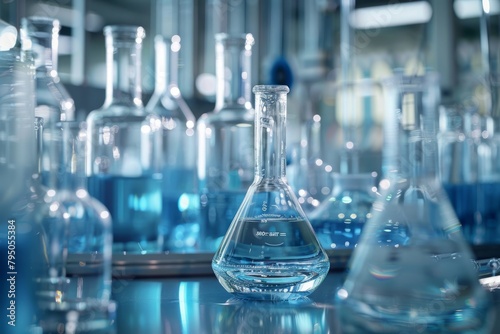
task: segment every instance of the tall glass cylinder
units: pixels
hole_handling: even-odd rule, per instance
[[[216,34],[216,71],[217,81],[216,104],[214,110],[201,116],[197,122],[198,144],[198,175],[201,198],[201,206],[202,222],[201,237],[205,248],[210,251],[215,251],[220,243],[223,236],[242,202],[245,193],[253,179],[254,157],[254,146],[253,135],[254,113],[250,99],[251,92],[250,87],[251,50],[254,40],[251,34],[239,36],[233,36],[225,34]]]
[[[35,294],[37,290],[32,280],[37,274],[38,267],[41,262],[40,252],[34,253],[39,239],[39,232],[29,214],[31,193],[26,184],[35,168],[35,141],[33,124],[34,116],[34,73],[32,64],[22,59],[19,48],[0,51],[0,183],[2,187],[0,194],[0,259],[4,265],[0,273],[0,277],[5,293],[0,300],[0,308],[5,310],[2,327],[6,329],[11,328],[20,333],[28,333],[32,327],[35,318],[36,306]],[[8,292],[11,288],[16,291],[13,295]]]
[[[384,161],[385,174],[380,183],[380,194],[373,205],[372,216],[365,226],[360,240],[351,257],[348,275],[343,286],[337,293],[343,324],[359,332],[371,332],[375,323],[380,332],[452,332],[459,328],[466,328],[468,332],[486,332],[490,323],[490,298],[479,283],[477,274],[472,264],[473,255],[462,233],[461,226],[437,176],[437,142],[439,87],[436,76],[432,74],[411,77],[397,76],[385,85],[386,105]]]
[[[176,35],[169,38],[158,35],[155,38],[155,90],[146,107],[147,111],[157,114],[161,117],[162,130],[163,164],[163,185],[162,189],[163,203],[161,226],[161,234],[165,241],[165,249],[170,251],[189,252],[200,248],[199,234],[200,230],[199,211],[199,200],[197,186],[196,164],[197,158],[197,144],[195,132],[196,119],[191,110],[183,98],[177,84],[178,58],[181,45],[180,36]]]
[[[212,267],[219,281],[226,290],[242,298],[270,300],[282,300],[295,299],[308,295],[316,289],[328,273],[330,263],[328,257],[320,245],[309,222],[298,201],[286,180],[286,95],[289,90],[287,86],[255,86],[254,91],[256,96],[255,135],[255,162],[254,179],[224,238],[212,261]]]
[[[159,224],[162,212],[162,183],[161,120],[157,115],[144,111],[141,95],[141,59],[142,43],[145,33],[143,27],[131,26],[107,26],[104,30],[106,45],[106,96],[103,107],[88,114],[87,157],[86,167],[90,194],[104,204],[109,210],[113,219],[114,250],[118,252],[127,252],[140,253],[160,251],[163,247]]]

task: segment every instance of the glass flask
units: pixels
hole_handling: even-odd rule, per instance
[[[253,179],[254,154],[253,137],[254,111],[250,101],[251,89],[250,84],[251,50],[254,40],[251,34],[236,36],[223,34],[216,34],[216,70],[217,84],[215,109],[211,112],[202,115],[197,121],[198,145],[198,174],[201,202],[201,215],[202,219],[201,234],[202,242],[207,251],[215,251],[243,200],[246,192]]]
[[[438,149],[439,151],[439,176],[443,186],[459,220],[462,226],[462,230],[467,240],[472,241],[475,217],[475,213],[477,209],[478,153],[478,145],[477,141],[474,137],[472,129],[472,114],[476,112],[460,106],[444,106],[440,108],[439,115]]]
[[[87,162],[86,160],[89,193],[104,204],[110,212],[113,219],[113,232],[114,252],[144,253],[161,251],[163,246],[160,231],[162,208],[161,140],[162,142],[161,119],[157,115],[144,111],[141,95],[141,57],[142,43],[145,33],[143,27],[131,26],[106,26],[104,30],[106,45],[106,97],[102,107],[90,113],[87,118],[88,131]]]
[[[372,216],[365,226],[360,240],[352,255],[346,280],[336,294],[342,323],[347,333],[370,332],[388,333],[405,332],[476,333],[487,332],[491,317],[489,296],[479,283],[477,273],[471,262],[473,255],[462,233],[461,226],[437,177],[437,139],[439,86],[435,74],[429,73],[423,76],[397,76],[385,83],[386,107],[384,154],[384,177],[380,182],[380,194],[373,205]]]
[[[333,187],[331,195],[315,210],[310,213],[308,217],[316,233],[318,239],[325,250],[331,249],[352,248],[356,246],[364,226],[371,215],[370,211],[376,195],[375,178],[370,174],[345,174],[333,173]]]
[[[163,140],[162,144],[163,152],[163,184],[162,189],[163,203],[161,227],[166,250],[173,251],[187,252],[196,250],[199,246],[200,219],[199,212],[199,197],[197,187],[196,163],[197,155],[195,128],[196,118],[183,98],[177,84],[178,62],[178,56],[180,49],[180,38],[177,34],[169,39],[158,34],[155,38],[155,90],[146,107],[147,111],[154,113],[161,117]]]
[[[42,245],[47,245],[44,251],[47,261],[46,269],[38,279],[37,293],[40,310],[40,326],[45,330],[55,330],[60,322],[65,322],[70,312],[78,312],[78,325],[104,329],[110,326],[111,314],[110,310],[111,280],[112,230],[110,213],[103,205],[88,194],[86,185],[85,158],[86,130],[85,123],[75,122],[60,122],[53,125],[49,145],[51,168],[48,178],[48,188],[43,198],[43,203],[38,204],[34,212],[34,220],[41,228]]]
[[[69,121],[74,119],[75,106],[73,100],[60,80],[57,67],[58,61],[58,44],[60,25],[59,20],[46,17],[33,16],[31,17],[23,18],[21,24],[21,44],[24,52],[33,58],[36,71],[35,104],[35,116],[43,117],[46,128],[44,132],[45,141],[49,141],[51,127],[51,123],[55,123],[61,121]],[[44,152],[42,156],[42,177],[48,173],[50,168],[48,159],[49,157],[49,152]]]
[[[274,300],[286,300],[297,299],[313,292],[323,280],[329,271],[329,259],[319,243],[310,224],[286,180],[286,149],[285,145],[286,117],[286,95],[289,90],[287,86],[255,86],[253,90],[256,96],[255,135],[256,159],[254,180],[249,188],[241,205],[212,261],[212,267],[219,281],[224,288],[238,297],[249,299]]]

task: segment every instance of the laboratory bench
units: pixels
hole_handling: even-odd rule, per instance
[[[160,254],[144,256],[114,256],[112,297],[116,304],[112,332],[120,334],[137,333],[161,334],[166,333],[292,333],[354,333],[345,329],[345,323],[339,321],[338,308],[335,303],[336,292],[345,277],[345,267],[350,254],[349,250],[340,250],[330,254],[331,270],[319,288],[306,298],[287,302],[245,301],[235,298],[220,285],[210,268],[211,254]],[[491,290],[491,294],[495,305],[491,333],[500,333],[500,290]],[[476,259],[495,257],[498,252],[498,246],[493,247],[474,247]],[[427,333],[425,327],[416,326],[403,333]]]

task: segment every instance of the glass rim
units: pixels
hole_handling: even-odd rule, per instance
[[[145,30],[142,26],[136,25],[108,25],[103,28],[103,31],[104,35],[111,35],[116,34],[125,35],[137,38],[145,38],[146,35]]]
[[[287,85],[255,85],[252,90],[253,93],[259,93],[263,92],[274,93],[289,93],[290,89]]]

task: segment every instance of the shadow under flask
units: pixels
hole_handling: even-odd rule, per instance
[[[267,300],[285,300],[296,299],[308,295],[316,289],[328,273],[330,264],[328,257],[319,243],[310,224],[286,180],[285,174],[286,159],[285,142],[286,120],[286,95],[289,90],[287,86],[255,86],[253,90],[256,96],[255,133],[255,152],[256,160],[254,181],[250,186],[241,205],[212,261],[212,267],[221,285],[228,291],[241,298]]]
[[[415,332],[450,333],[488,333],[491,305],[488,295],[479,282],[477,273],[472,263],[473,255],[465,239],[459,222],[437,176],[437,108],[439,101],[439,85],[434,74],[430,73],[423,76],[396,76],[385,83],[386,106],[384,156],[384,174],[379,187],[380,195],[376,198],[371,211],[372,215],[364,227],[361,238],[350,259],[349,272],[343,285],[337,292],[338,307],[344,333],[411,333]]]

